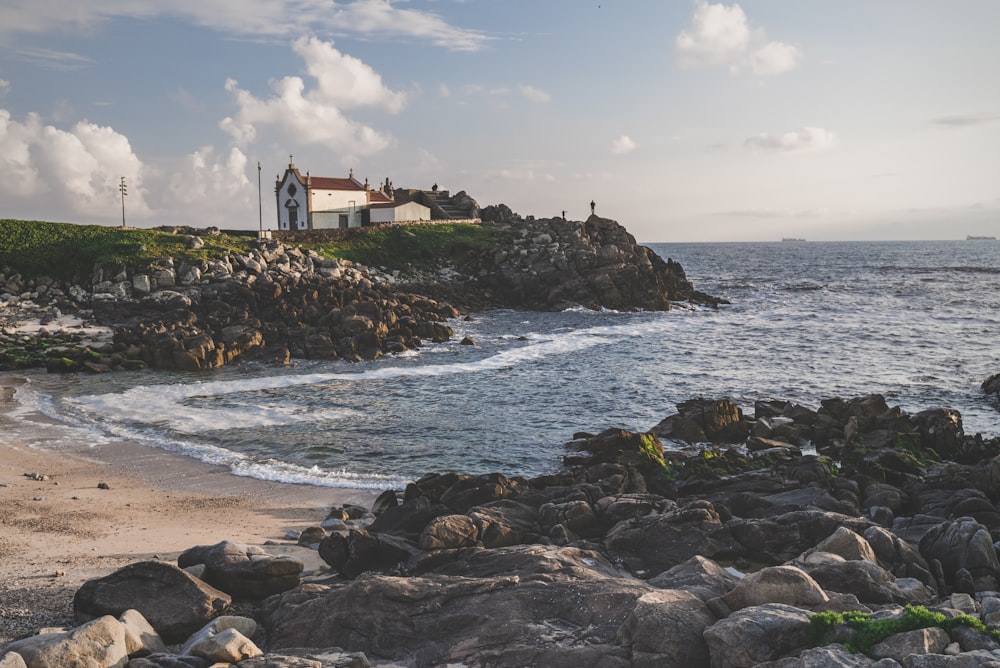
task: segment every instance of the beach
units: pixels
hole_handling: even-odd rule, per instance
[[[38,427],[33,439],[0,439],[0,558],[4,563],[0,589],[0,646],[41,627],[72,624],[72,595],[85,580],[106,575],[130,563],[150,559],[173,561],[179,553],[191,547],[229,540],[255,545],[277,541],[266,549],[273,553],[292,553],[306,562],[306,575],[326,568],[315,552],[284,539],[287,532],[319,524],[331,508],[347,502],[369,507],[376,494],[371,491],[276,483],[233,476],[224,470],[182,456],[123,441],[105,443],[92,447],[83,442],[71,451],[53,452],[26,444],[44,442],[46,430],[55,427],[47,417],[27,416]],[[0,431],[10,422],[9,413],[17,407],[16,389],[24,380],[16,375],[0,375]],[[26,416],[18,416],[22,427]]]

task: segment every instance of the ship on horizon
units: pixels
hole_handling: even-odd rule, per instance
[[[966,240],[996,240],[996,236],[987,236],[967,235]]]

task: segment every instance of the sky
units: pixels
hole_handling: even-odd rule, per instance
[[[300,171],[331,178],[348,174],[401,187],[465,190],[483,206],[502,202],[524,216],[587,218],[592,199],[599,215],[617,220],[643,242],[914,239],[957,239],[1000,233],[1000,1],[844,0],[747,0],[739,3],[681,0],[5,0],[0,7],[0,217],[121,225],[121,177],[126,177],[125,218],[130,226],[184,225],[275,229],[275,180],[292,158]]]

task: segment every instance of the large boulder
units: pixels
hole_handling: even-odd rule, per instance
[[[167,642],[179,642],[228,608],[232,601],[229,595],[194,577],[177,567],[158,561],[145,561],[131,564],[107,576],[85,582],[76,593],[73,600],[74,614],[79,621],[86,621],[105,615],[118,616],[130,609],[136,609]]]
[[[619,630],[617,638],[618,643],[632,650],[632,667],[637,668],[658,668],[664,666],[703,666],[709,663],[709,650],[703,636],[705,629],[717,621],[706,605],[690,593],[674,590],[664,590],[647,593],[638,599],[633,610]]]
[[[764,568],[748,575],[738,582],[735,587],[721,598],[729,610],[733,611],[769,603],[779,603],[804,608],[812,608],[830,600],[820,585],[811,577],[801,569],[793,566],[777,566]]]
[[[58,633],[45,633],[14,642],[6,647],[4,651],[19,654],[28,668],[121,668],[129,661],[124,627],[118,620],[108,614],[66,632]]]
[[[607,533],[605,543],[610,552],[624,561],[632,571],[647,576],[654,576],[695,556],[710,558],[721,549],[714,535],[723,528],[719,516],[712,505],[706,502],[696,502],[690,505],[659,515],[651,515],[620,522]]]
[[[997,590],[1000,577],[1000,565],[990,532],[986,527],[969,517],[960,517],[953,521],[940,523],[932,528],[920,539],[919,550],[922,556],[929,561],[936,560],[940,561],[947,583],[954,583],[958,572],[964,569],[971,574],[976,591]]]
[[[403,539],[392,535],[371,533],[363,529],[351,529],[347,535],[333,533],[321,541],[318,548],[319,556],[328,564],[338,571],[345,578],[353,578],[365,572],[387,571],[395,568],[410,558],[417,550],[416,546],[412,546]]]
[[[178,556],[178,565],[183,568],[201,564],[205,566],[202,579],[239,600],[259,600],[298,586],[304,565],[301,560],[288,556],[273,556],[261,548],[229,541],[224,541],[214,545],[193,547]]]
[[[791,606],[780,604],[766,604],[741,610],[705,629],[704,638],[708,645],[713,668],[750,668],[764,662],[771,661],[807,644],[810,613]]]
[[[719,597],[733,589],[739,581],[737,577],[711,560],[701,556],[696,555],[684,562],[667,570],[652,578],[647,582],[652,586],[664,589],[674,589],[687,591],[704,601]]]
[[[269,651],[280,653],[285,648],[336,646],[383,660],[405,660],[413,666],[433,666],[450,664],[506,666],[543,665],[555,668],[577,668],[582,665],[628,666],[628,653],[615,642],[618,630],[629,616],[637,600],[652,589],[633,579],[607,578],[579,581],[558,574],[538,577],[507,576],[476,578],[437,575],[405,578],[369,574],[340,585],[286,593],[266,601],[261,613],[269,640]]]

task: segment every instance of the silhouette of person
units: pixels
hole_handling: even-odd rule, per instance
[[[590,204],[590,206],[592,214],[593,216],[595,213],[595,207],[596,205],[594,201],[592,200]]]
[[[566,217],[566,212],[564,209],[562,212],[562,217],[565,221]]]

